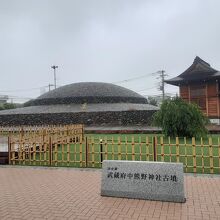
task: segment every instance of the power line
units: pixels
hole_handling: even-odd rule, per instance
[[[144,78],[149,77],[155,74],[158,74],[159,71],[155,72],[146,74],[136,77],[131,78],[124,80],[116,82],[112,82],[115,84],[125,83],[133,81]],[[152,87],[145,88],[138,90],[131,88],[127,88],[133,90],[137,92],[140,92],[150,90],[158,87],[154,86]]]
[[[14,99],[33,99],[29,97],[17,96],[8,96],[9,99],[13,98]]]
[[[21,92],[25,91],[38,90],[42,88],[49,87],[47,86],[43,86],[39,87],[31,88],[27,89],[23,89],[9,90],[1,90],[0,92],[8,92],[6,93],[11,92]]]
[[[132,78],[131,78],[124,80],[116,82],[114,82],[112,83],[117,84],[131,81],[143,78],[152,76],[153,74],[158,73],[158,71],[156,72],[145,74],[144,75]]]
[[[21,92],[25,91],[38,90],[44,88],[49,88],[49,91],[52,86],[57,87],[56,82],[56,75],[54,78],[54,84],[49,84],[45,86],[36,87],[32,88],[24,89],[6,90],[0,90],[1,93],[6,92],[6,93],[11,92]],[[131,78],[124,80],[116,82],[112,82],[116,84],[117,84],[125,82],[127,82],[143,78],[152,76],[153,74],[157,74],[158,72],[159,71],[151,73],[150,73],[142,75],[137,77]],[[54,70],[54,72],[57,67],[58,69],[58,66],[52,66],[51,68],[55,69]],[[149,89],[151,89],[150,87]]]
[[[158,97],[162,97],[162,94],[149,94],[151,95],[147,94],[143,94],[141,95],[146,97],[147,96]],[[175,96],[176,96],[176,93],[166,93],[166,96],[172,96],[170,97]]]
[[[154,86],[149,88],[148,88],[136,91],[137,92],[147,91],[158,87]]]
[[[4,93],[17,92],[22,92],[27,91],[38,90],[44,88],[49,88],[49,92],[50,91],[52,86],[55,86],[52,84],[47,84],[49,85],[38,87],[25,89],[21,89],[11,90],[0,90],[0,93]],[[56,86],[58,86],[57,84]]]

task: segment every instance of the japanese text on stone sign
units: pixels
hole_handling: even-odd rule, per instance
[[[128,172],[130,173],[123,172],[119,172],[118,168],[116,167],[108,167],[107,170],[107,178],[114,179],[118,179],[141,180],[148,180],[153,181],[151,180],[158,181],[162,181],[167,182],[165,181],[177,182],[178,180],[177,176],[175,174],[171,175],[165,174],[149,173],[137,173],[139,172],[134,173]]]

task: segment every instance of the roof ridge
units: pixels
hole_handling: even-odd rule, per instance
[[[209,67],[211,67],[210,64],[205,61],[198,56],[196,56],[193,62],[193,64],[200,64],[198,63],[204,64]]]
[[[213,68],[212,68],[210,64],[206,62],[198,56],[196,56],[193,62],[186,70],[176,77],[173,78],[165,81],[166,83],[174,85],[178,85],[187,81],[187,82],[192,81],[198,81],[210,79],[214,79],[219,76],[216,75],[216,73],[219,72],[219,71]]]

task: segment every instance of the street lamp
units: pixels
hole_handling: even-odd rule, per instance
[[[56,69],[59,67],[55,65],[51,66],[52,69],[54,69],[54,87],[56,90]]]

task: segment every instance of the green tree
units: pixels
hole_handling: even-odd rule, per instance
[[[175,137],[175,136],[190,137],[201,137],[207,134],[207,130],[205,126],[209,121],[207,117],[201,112],[197,105],[193,104],[189,104],[180,98],[176,97],[174,99],[166,100],[162,103],[160,110],[153,115],[153,123],[154,125],[162,127],[163,132],[166,136],[170,136]]]
[[[4,109],[12,109],[16,108],[16,105],[13,103],[6,103],[2,106],[4,106]]]
[[[0,105],[0,110],[3,110],[12,109],[16,108],[16,104],[10,103],[5,103]]]
[[[157,101],[154,97],[150,96],[148,98],[148,103],[155,106],[159,106],[158,105]]]

